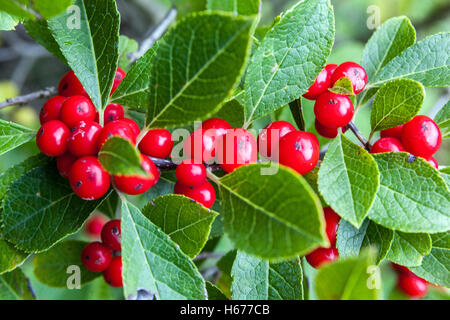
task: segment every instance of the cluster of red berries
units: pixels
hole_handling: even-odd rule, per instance
[[[391,263],[392,268],[395,270],[398,276],[397,281],[397,288],[411,298],[423,298],[427,294],[428,288],[428,282],[422,278],[419,277],[412,272],[406,267],[393,263]]]
[[[372,153],[395,152],[408,152],[416,156],[421,157],[428,161],[434,168],[438,169],[438,165],[437,162],[433,156],[440,148],[442,139],[440,129],[436,123],[429,117],[422,115],[418,115],[405,124],[381,131],[381,138],[375,142],[370,151]]]
[[[92,242],[85,246],[81,254],[81,259],[83,264],[89,271],[96,272],[102,272],[105,280],[108,284],[114,287],[123,287],[122,274],[122,259],[120,254],[121,248],[121,233],[120,220],[111,220],[104,225],[101,231],[101,242],[99,241]]]
[[[334,261],[338,259],[339,255],[336,245],[337,230],[339,225],[340,217],[331,207],[325,207],[324,210],[324,214],[326,225],[326,231],[327,237],[330,243],[330,248],[320,248],[316,249],[307,255],[305,256],[309,264],[314,268],[318,268],[326,264]]]

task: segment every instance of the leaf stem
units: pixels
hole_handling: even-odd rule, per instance
[[[348,129],[350,129],[357,138],[362,144],[366,150],[370,151],[371,147],[371,146],[370,142],[365,139],[365,138],[361,133],[353,122],[352,120],[346,127]]]
[[[217,185],[219,184],[219,179],[216,175],[215,176],[212,172],[211,168],[208,168],[207,173],[207,177],[213,182]]]
[[[0,109],[10,106],[15,105],[23,105],[33,101],[41,99],[48,98],[57,93],[57,91],[55,87],[48,87],[48,88],[21,96],[16,97],[7,99],[3,102],[0,103]]]

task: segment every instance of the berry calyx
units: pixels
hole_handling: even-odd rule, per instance
[[[69,177],[70,171],[73,165],[77,159],[77,157],[73,156],[71,153],[67,152],[66,153],[58,157],[57,158],[56,162],[58,171],[62,177],[67,179]]]
[[[206,169],[204,165],[195,163],[195,160],[191,159],[186,159],[179,164],[176,169],[176,176],[178,181],[183,184],[187,186],[194,186],[192,187],[198,186],[202,184],[206,181],[206,175],[207,177]]]
[[[261,155],[269,159],[277,158],[279,143],[280,139],[290,132],[295,131],[295,127],[287,121],[276,121],[271,123],[262,130],[258,136],[258,150]],[[275,155],[271,154],[275,152]]]
[[[122,81],[125,77],[126,76],[126,72],[124,70],[119,67],[118,67],[116,71],[116,72],[112,88],[110,96],[111,95],[114,93],[114,92],[118,87]]]
[[[52,120],[43,124],[37,133],[36,137],[36,141],[37,145],[41,152],[48,156],[53,157],[61,156],[67,151],[68,139],[70,135],[70,131],[66,125],[62,122],[58,120]]]
[[[152,157],[164,159],[168,157],[172,150],[173,146],[173,142],[171,133],[166,129],[153,129],[149,130],[139,144],[139,150],[143,153],[147,155]]]
[[[101,231],[101,237],[103,245],[107,248],[114,251],[120,251],[121,249],[121,224],[120,226],[121,221],[119,220],[111,220],[104,225]]]
[[[314,113],[318,121],[324,126],[331,128],[343,127],[347,125],[352,119],[354,114],[354,109],[353,105],[351,101],[347,96],[343,95],[337,94],[327,91],[319,96],[316,101],[314,107]]]
[[[58,88],[59,95],[62,96],[68,97],[77,95],[81,95],[87,97],[89,97],[81,83],[73,71],[69,71],[64,75],[60,81]]]
[[[120,120],[124,118],[124,110],[122,105],[116,104],[108,104],[104,111],[104,123],[106,124],[113,121]],[[98,123],[98,112],[96,116],[96,120]]]
[[[331,77],[331,87],[341,78],[346,77],[351,81],[354,93],[357,94],[361,92],[365,87],[367,83],[367,75],[365,69],[360,65],[354,62],[344,62],[335,69]]]
[[[333,139],[337,137],[338,133],[338,128],[331,127],[327,127],[323,125],[316,119],[315,120],[315,126],[317,133],[318,133],[322,136],[329,139]],[[342,127],[342,133],[345,133],[347,129],[346,127]]]
[[[107,221],[107,218],[101,214],[95,214],[87,220],[84,226],[84,230],[87,236],[91,238],[100,238],[101,232],[103,227]]]
[[[133,131],[130,126],[121,120],[113,121],[105,125],[100,134],[98,138],[98,145],[99,151],[104,144],[110,137],[117,136],[123,138],[130,141],[134,146],[136,142],[136,137]]]
[[[62,105],[66,100],[67,98],[63,96],[56,96],[51,98],[43,105],[43,106],[40,112],[40,121],[41,125],[49,121],[54,120],[59,120],[60,118],[60,112]]]
[[[114,176],[114,182],[118,190],[130,195],[136,195],[141,194],[145,192],[155,185],[158,181],[160,176],[159,170],[148,156],[141,154],[141,164],[143,169],[148,173],[148,177],[135,175],[131,176]]]
[[[422,115],[418,115],[404,125],[402,132],[402,141],[405,149],[413,155],[422,157],[426,159],[430,158],[433,154],[437,152],[441,144],[442,138],[440,130],[436,123],[429,117]]]
[[[70,128],[74,127],[81,121],[94,121],[96,116],[96,111],[94,106],[91,101],[87,98],[83,96],[78,95],[69,97],[63,104],[61,108],[60,119]]]
[[[402,133],[403,127],[405,125],[400,125],[395,127],[383,130],[380,132],[380,136],[381,138],[390,137],[396,138],[400,140],[401,140]]]
[[[330,248],[319,248],[306,255],[306,259],[311,266],[315,268],[319,268],[338,259],[339,255],[338,250],[334,247]]]
[[[211,208],[214,203],[216,198],[216,194],[213,186],[207,181],[200,185],[196,187],[187,186],[183,184],[178,181],[175,185],[174,190],[174,194],[184,195],[189,198],[201,204],[207,208]]]
[[[333,64],[327,64],[317,76],[314,82],[308,90],[303,96],[305,98],[311,100],[317,100],[318,96],[329,89],[331,85],[331,77],[334,72],[339,65]]]
[[[93,121],[81,121],[71,130],[71,134],[68,141],[68,149],[71,154],[78,157],[91,155],[93,156],[98,153],[98,143],[97,141],[103,128],[99,124]]]
[[[114,287],[122,287],[123,285],[122,270],[122,260],[121,256],[115,256],[117,257],[113,257],[111,262],[109,266],[103,273],[104,280],[111,286]]]
[[[301,174],[305,174],[314,169],[319,159],[319,143],[317,137],[312,133],[301,131],[295,131],[289,133],[280,139],[279,150],[279,163],[289,167]]]
[[[69,182],[74,192],[81,198],[85,200],[92,200],[99,199],[107,193],[110,185],[110,175],[103,168],[97,158],[92,156],[84,156],[86,157],[79,158],[72,166],[69,176]]]
[[[403,273],[398,276],[397,283],[397,287],[403,292],[411,298],[423,298],[426,294],[428,290],[428,285],[427,281],[419,277],[412,273]]]
[[[109,267],[112,260],[112,252],[108,249],[100,242],[92,242],[85,246],[86,247],[82,250],[81,257],[83,265],[90,271],[95,272],[101,272],[105,270]]]
[[[370,150],[370,153],[376,153],[395,152],[405,152],[405,149],[401,141],[396,138],[390,137],[386,137],[380,139],[375,142]]]
[[[325,207],[324,210],[324,215],[326,223],[326,233],[332,247],[336,246],[336,239],[337,231],[341,217],[330,207]]]

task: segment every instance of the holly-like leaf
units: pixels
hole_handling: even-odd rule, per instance
[[[157,198],[148,204],[143,208],[142,213],[153,223],[160,228],[176,243],[177,243],[182,251],[191,258],[194,258],[202,249],[208,239],[212,224],[218,213],[208,209],[184,196],[176,195],[168,195]]]
[[[24,273],[19,269],[15,269],[17,270],[0,275],[0,300],[33,300],[36,298],[33,292],[30,287],[29,282]]]
[[[60,242],[48,251],[36,255],[33,260],[34,270],[34,274],[39,281],[51,287],[63,288],[67,288],[68,281],[70,276],[73,275],[74,269],[68,267],[75,266],[79,268],[80,284],[83,285],[102,275],[99,273],[92,272],[86,269],[82,263],[81,256],[82,249],[89,243],[76,240],[67,240],[69,241]]]
[[[141,164],[140,152],[127,140],[120,137],[114,136],[107,140],[102,147],[98,155],[98,158],[105,170],[114,175],[125,175],[129,176],[133,175],[137,175],[145,177],[149,175],[143,168]]]
[[[240,78],[249,54],[251,41],[250,34],[254,28],[255,19],[247,17],[235,17],[228,13],[203,12],[190,15],[182,20],[170,31],[164,36],[155,55],[151,70],[150,105],[147,118],[147,124],[151,127],[170,127],[186,125],[198,120],[202,120],[217,112],[223,102],[230,94],[236,83]]]
[[[2,206],[1,214],[2,222],[2,233],[3,237],[20,249],[26,252],[36,252],[45,251],[66,236],[79,230],[86,219],[98,206],[103,200],[85,201],[76,196],[67,181],[60,176],[53,163],[45,166],[39,167],[27,172],[12,183],[5,196]]]
[[[130,68],[130,59],[128,55],[137,51],[139,47],[139,45],[137,41],[126,36],[122,35],[120,35],[119,40],[119,67],[123,69],[124,71],[128,72]]]
[[[298,98],[306,92],[324,66],[333,44],[334,38],[334,21],[333,10],[328,0],[311,0],[309,1],[300,1],[289,10],[283,14],[280,20],[266,35],[254,54],[249,65],[245,82],[245,96],[246,118],[248,122],[262,117]]]
[[[447,139],[450,138],[450,101],[448,101],[442,108],[435,117],[434,120],[439,127],[441,131],[442,137],[443,139]]]
[[[305,129],[305,120],[303,115],[301,98],[299,98],[289,103],[289,107],[293,117],[297,125],[298,129],[304,131]]]
[[[426,87],[446,87],[450,86],[450,67],[449,63],[450,51],[450,33],[441,33],[430,36],[416,43],[405,50],[399,55],[390,61],[379,73],[376,77],[372,85],[378,87],[389,81],[401,78],[407,78],[415,80],[422,83]]]
[[[353,143],[343,135],[339,135],[330,145],[320,168],[318,182],[319,186],[319,190],[327,203],[343,218],[359,228],[367,214],[374,200],[379,184],[379,175],[376,163],[372,157],[367,151]]]
[[[244,15],[249,16],[258,14],[260,4],[260,0],[243,0],[239,1],[233,0],[207,0],[207,10],[214,10],[225,11],[230,12],[237,16],[238,15]]]
[[[173,300],[188,299],[201,300],[205,299],[205,282],[192,261],[188,258],[170,238],[142,214],[138,208],[127,202],[122,202],[122,219],[121,226],[124,293],[126,297],[135,294],[139,289],[144,289],[154,294],[157,299],[168,299]]]
[[[0,274],[11,271],[19,266],[28,258],[29,254],[28,254],[16,249],[13,245],[4,240],[0,240]]]
[[[290,169],[280,166],[277,172],[271,172],[268,165],[259,164],[242,167],[218,180],[224,230],[233,242],[236,248],[253,255],[274,261],[293,259],[318,247],[327,245],[327,241],[324,235],[323,216],[319,198],[315,194],[307,182],[299,175]]]
[[[407,233],[396,231],[394,234],[394,239],[391,246],[386,258],[397,264],[409,267],[420,266],[424,257],[430,253],[432,245],[431,238],[428,234],[412,233]]]
[[[119,55],[118,51],[120,18],[115,0],[94,1],[90,0],[74,0],[74,4],[79,10],[79,16],[73,12],[66,12],[48,21],[48,25],[57,43],[69,66],[75,73],[98,110],[103,110],[107,105],[117,68]]]
[[[450,226],[450,194],[444,181],[437,171],[430,166],[424,159],[413,157],[405,153],[383,153],[374,155],[380,174],[380,187],[376,195],[375,200],[369,212],[369,218],[388,228],[409,233],[435,233],[449,230]]]
[[[379,89],[373,102],[371,114],[371,122],[372,132],[378,131],[394,127],[405,123],[412,119],[419,111],[422,106],[425,96],[425,91],[422,85],[416,81],[408,79],[398,79],[387,83]]]
[[[20,146],[34,138],[36,133],[32,130],[16,123],[10,122],[0,119],[0,155],[4,154]]]
[[[303,291],[302,286],[303,274],[299,259],[278,263],[274,263],[251,256],[239,251],[233,264],[232,273],[233,281],[231,290],[233,300],[303,300]]]
[[[338,80],[335,83],[332,88],[328,89],[330,91],[337,94],[352,96],[354,95],[353,87],[352,83],[350,79],[346,77],[343,77]]]

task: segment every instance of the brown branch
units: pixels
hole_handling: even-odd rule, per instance
[[[176,169],[178,165],[175,163],[169,160],[150,157],[156,166],[162,170],[174,170]],[[220,166],[221,165],[213,164],[205,164],[206,168],[208,168],[212,171],[218,171],[222,170]]]
[[[5,101],[0,103],[0,109],[10,106],[15,105],[23,105],[36,100],[41,99],[48,98],[52,96],[57,93],[57,91],[55,87],[50,87],[36,92],[34,92],[29,94],[8,99]]]
[[[371,144],[365,138],[358,129],[355,124],[351,121],[346,127],[348,129],[350,129],[357,138],[362,144],[366,150],[370,151],[371,147]]]

